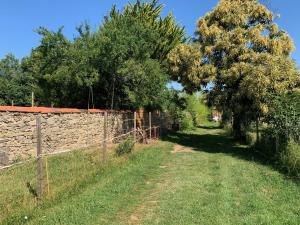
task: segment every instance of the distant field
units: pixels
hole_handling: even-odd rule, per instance
[[[219,129],[212,127],[170,135],[162,141],[156,142],[144,147],[139,145],[136,151],[131,155],[127,157],[116,158],[111,155],[106,166],[101,166],[99,160],[99,149],[92,149],[86,152],[80,152],[49,158],[50,195],[47,194],[47,184],[44,191],[46,196],[43,202],[38,206],[26,187],[26,182],[30,181],[35,186],[35,167],[31,164],[0,172],[1,191],[0,196],[0,223],[5,224],[131,224],[210,224],[293,224],[298,225],[300,221],[300,186],[298,181],[289,179],[271,167],[251,156],[246,146],[237,145]]]

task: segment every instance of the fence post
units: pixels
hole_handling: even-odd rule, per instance
[[[34,100],[35,102],[34,97],[34,92],[32,92],[31,99],[31,106],[34,107]]]
[[[104,114],[104,119],[103,134],[103,151],[102,158],[103,156],[102,161],[105,162],[106,162],[106,158],[107,144],[107,119],[108,115],[106,111]]]
[[[152,114],[153,113],[149,112],[149,129],[150,131],[149,136],[150,141],[152,137]]]
[[[41,116],[39,113],[36,117],[36,123],[37,141],[37,180],[38,184],[37,191],[37,197],[39,201],[42,197],[43,187],[42,183],[43,181],[42,169],[43,171],[42,156],[41,138]]]
[[[137,124],[137,120],[136,122],[137,118],[137,115],[135,110],[134,115],[134,141],[136,141],[136,134]]]

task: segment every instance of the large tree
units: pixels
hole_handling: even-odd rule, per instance
[[[140,106],[148,107],[157,106],[160,96],[164,91],[168,78],[166,71],[165,59],[168,54],[175,46],[185,41],[184,30],[177,24],[171,14],[164,18],[160,17],[163,6],[155,0],[148,3],[139,0],[134,4],[128,4],[123,11],[118,11],[114,6],[109,15],[106,16],[103,24],[95,35],[98,55],[97,56],[100,72],[103,76],[99,83],[106,91],[106,96],[111,96],[107,100],[107,104],[114,108],[124,108]]]
[[[62,28],[55,32],[42,28],[38,29],[38,33],[42,36],[40,43],[23,62],[23,69],[34,76],[38,84],[36,90],[39,103],[45,105],[54,105],[60,107],[68,106],[86,108],[89,102],[97,107],[114,108],[157,107],[160,103],[160,96],[164,93],[168,79],[165,60],[169,52],[180,43],[185,42],[184,29],[176,23],[171,14],[163,18],[161,15],[163,6],[155,0],[146,3],[139,0],[133,4],[129,3],[121,12],[114,6],[99,28],[92,32],[86,23],[77,28],[79,35],[72,40],[68,40],[63,34]]]
[[[294,62],[290,57],[291,52],[295,49],[291,39],[285,31],[279,29],[277,25],[274,21],[274,14],[256,0],[221,0],[215,9],[203,17],[198,22],[195,41],[201,52],[201,58],[199,59],[200,69],[193,73],[195,75],[182,78],[183,85],[191,89],[198,89],[209,84],[211,88],[210,97],[214,104],[224,111],[230,111],[233,116],[233,123],[234,133],[236,137],[241,138],[243,134],[242,128],[268,111],[267,97],[270,92],[278,94],[291,91],[299,81],[299,76]],[[182,60],[176,63],[182,66]],[[171,63],[175,63],[171,56]],[[192,67],[189,64],[187,68]]]

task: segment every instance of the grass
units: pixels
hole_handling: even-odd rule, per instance
[[[165,137],[163,141],[139,148],[132,155],[118,158],[111,156],[106,165],[101,165],[98,160],[99,150],[92,149],[87,153],[80,152],[58,157],[49,158],[49,163],[51,182],[51,193],[38,207],[26,188],[24,182],[35,179],[33,174],[34,168],[32,164],[5,171],[0,174],[1,189],[0,196],[0,223],[5,224],[165,224],[270,224],[281,224],[298,225],[300,220],[300,190],[299,181],[288,178],[259,158],[255,158],[247,146],[238,145],[221,130],[211,125],[209,128],[203,127],[191,132],[184,132],[171,134]]]
[[[34,181],[36,178],[34,174],[36,170],[33,165],[26,165],[5,171],[2,171],[0,175],[1,188],[0,197],[0,206],[1,210],[0,219],[0,224],[110,224],[114,224],[113,221],[118,219],[118,214],[122,211],[129,210],[131,206],[137,204],[139,194],[148,188],[145,185],[145,181],[156,174],[155,170],[157,169],[168,153],[168,151],[161,151],[161,149],[171,149],[171,145],[167,143],[156,143],[145,148],[138,146],[134,154],[128,156],[116,158],[111,155],[106,165],[102,165],[99,161],[99,149],[90,149],[89,151],[73,153],[49,158],[49,172],[51,184],[50,196],[46,196],[42,203],[38,205],[27,189],[25,185],[27,181]],[[47,192],[46,187],[44,192]]]

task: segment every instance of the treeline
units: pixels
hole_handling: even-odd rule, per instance
[[[39,46],[33,49],[30,56],[23,58],[20,63],[13,55],[6,56],[0,63],[1,94],[0,99],[0,104],[10,105],[13,100],[16,105],[30,105],[31,91],[34,91],[38,105],[60,107],[73,107],[82,108],[93,107],[119,109],[124,108],[128,109],[141,107],[160,108],[168,95],[166,85],[170,79],[168,71],[167,56],[172,49],[186,40],[184,29],[176,23],[174,17],[170,14],[163,18],[161,14],[163,6],[155,0],[149,3],[143,3],[139,0],[134,4],[128,4],[121,12],[114,6],[97,29],[93,32],[87,22],[77,28],[78,34],[74,39],[70,40],[65,37],[61,28],[57,31],[50,31],[46,28],[40,28],[36,30],[41,37]]]
[[[292,39],[287,32],[279,28],[275,21],[276,17],[271,11],[257,0],[221,0],[217,6],[198,21],[193,43],[189,44],[180,44],[169,54],[168,59],[171,70],[172,79],[181,82],[187,92],[194,92],[207,87],[207,101],[223,114],[222,125],[230,127],[233,135],[236,139],[245,142],[251,133],[256,133],[254,147],[267,156],[270,161],[275,161],[289,171],[300,175],[300,99],[300,77],[299,70],[291,55],[295,48]]]
[[[189,127],[184,121],[189,118],[193,125],[198,125],[194,109],[189,108],[194,100],[183,98],[181,93],[167,89],[167,83],[171,80],[181,83],[185,92],[190,94],[204,90],[207,96],[205,101],[222,113],[222,126],[231,126],[232,134],[238,140],[247,141],[249,133],[256,133],[256,146],[269,146],[268,155],[286,165],[294,171],[300,171],[300,138],[299,119],[300,77],[299,70],[291,57],[295,47],[290,36],[275,23],[276,16],[266,7],[257,0],[221,0],[217,6],[198,21],[194,37],[188,42],[184,30],[175,20],[171,14],[165,17],[161,17],[162,5],[156,0],[147,3],[137,0],[136,4],[128,4],[121,12],[114,7],[94,32],[87,23],[77,27],[78,35],[71,41],[64,36],[62,28],[55,32],[42,28],[36,30],[41,36],[40,45],[33,49],[31,55],[19,61],[10,55],[0,62],[1,93],[0,104],[10,104],[13,99],[16,104],[25,105],[29,103],[30,93],[34,89],[38,105],[85,108],[90,107],[119,109],[146,108],[164,108],[173,115],[174,120]],[[267,147],[261,147],[261,151],[267,151]]]

